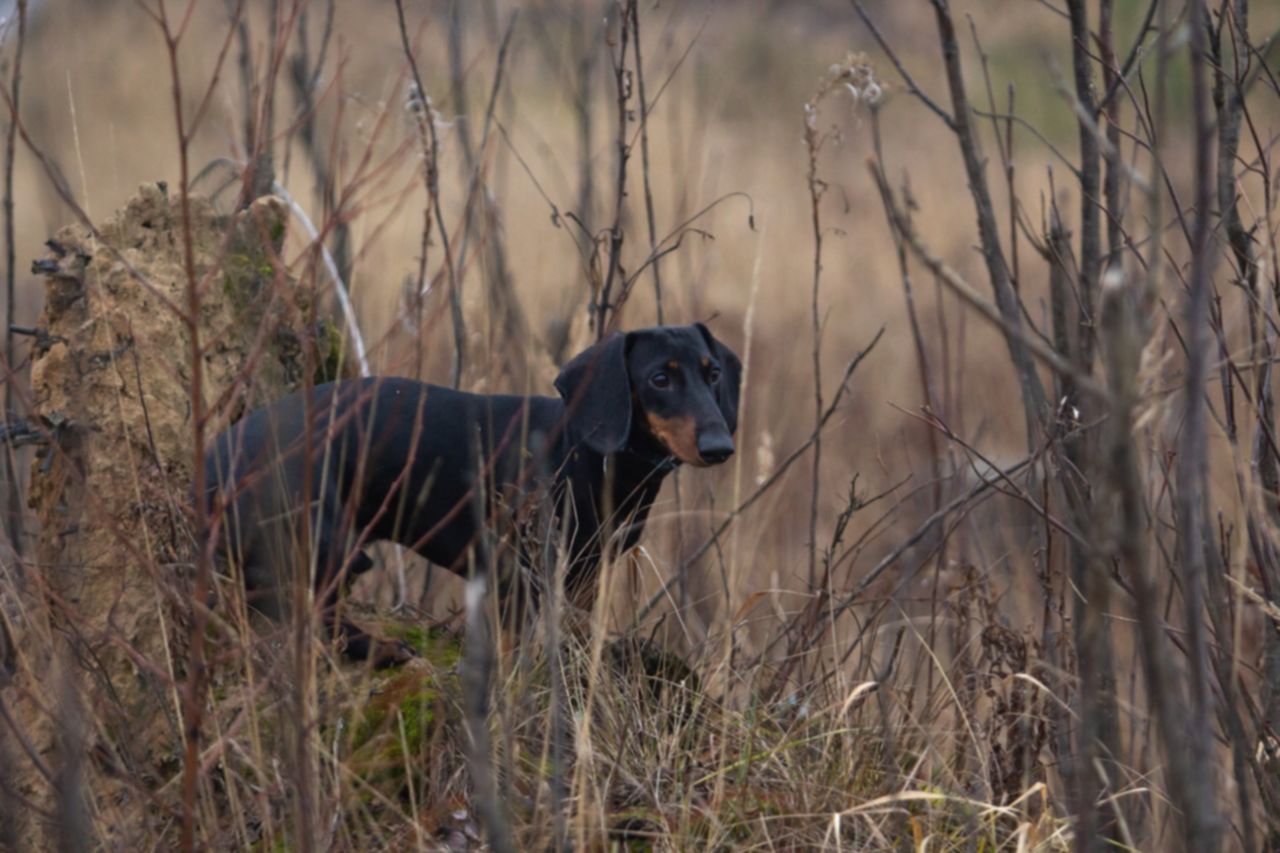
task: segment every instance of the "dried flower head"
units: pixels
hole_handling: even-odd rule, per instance
[[[866,54],[859,52],[847,54],[843,62],[832,64],[811,103],[815,103],[833,90],[842,89],[849,92],[855,104],[862,104],[874,107],[880,102],[884,93],[883,85],[876,79],[875,69]]]

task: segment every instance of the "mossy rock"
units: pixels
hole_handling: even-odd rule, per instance
[[[266,197],[257,201],[240,215],[220,223],[222,229],[230,229],[229,242],[225,256],[221,256],[224,288],[237,309],[243,310],[253,305],[280,275],[291,287],[294,283],[276,269],[286,231],[288,209],[282,199]]]
[[[276,270],[271,260],[264,255],[241,253],[230,253],[223,262],[223,284],[225,292],[237,309],[243,310],[253,306],[264,289],[275,278]]]
[[[240,316],[253,317],[265,311],[302,317],[312,313],[314,293],[299,284],[281,264],[280,256],[286,231],[288,211],[282,200],[264,196],[237,218],[220,222],[220,228],[231,230],[226,251],[219,254],[222,289],[226,300]],[[319,384],[354,375],[346,355],[346,340],[337,324],[322,318],[307,327],[292,323],[278,323],[278,332],[270,342],[273,359],[280,364],[288,387],[301,387],[306,377],[305,365],[312,364],[311,382]],[[288,293],[287,307],[274,297],[282,289]],[[314,356],[308,357],[307,352],[312,346]]]
[[[334,323],[322,319],[318,322],[315,330],[316,338],[317,356],[315,372],[313,380],[317,385],[353,375],[350,364],[346,358],[346,341],[342,333]]]
[[[402,641],[413,647],[420,657],[439,669],[455,669],[462,656],[462,638],[446,631],[413,623],[393,623],[383,627],[388,636]]]
[[[367,701],[355,708],[347,720],[350,733],[348,766],[368,784],[390,798],[399,799],[405,794],[406,768],[419,765],[430,750],[454,736],[446,730],[460,719],[456,710],[461,703],[461,691],[457,668],[461,655],[461,640],[445,632],[416,625],[393,625],[383,626],[381,633],[398,638],[412,646],[420,656],[400,667],[373,675]]]

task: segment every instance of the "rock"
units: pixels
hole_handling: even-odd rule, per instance
[[[190,233],[185,232],[182,204],[161,184],[148,184],[94,233],[79,224],[60,230],[34,268],[46,276],[46,302],[39,324],[47,344],[32,364],[33,420],[51,427],[51,439],[32,467],[29,500],[39,522],[35,559],[52,624],[17,623],[17,642],[28,662],[15,676],[35,701],[23,701],[20,710],[37,749],[49,759],[56,737],[46,709],[57,707],[57,696],[40,677],[59,661],[75,662],[74,674],[101,741],[92,748],[110,758],[85,772],[104,776],[86,787],[100,800],[114,798],[103,812],[117,842],[158,837],[143,830],[150,818],[147,798],[107,781],[103,765],[129,768],[132,778],[162,783],[172,778],[183,746],[173,683],[185,680],[187,583],[194,561],[190,516],[190,477],[203,449],[195,446],[191,402],[191,330],[196,326],[203,350],[202,403],[209,414],[204,433],[210,438],[250,407],[293,390],[306,374],[305,343],[313,337],[302,321],[311,302],[278,260],[290,211],[284,201],[268,196],[232,216],[219,216],[205,199],[190,198]],[[199,293],[199,317],[190,323],[186,244],[189,236]],[[32,775],[17,781],[21,795],[48,804],[47,787]]]

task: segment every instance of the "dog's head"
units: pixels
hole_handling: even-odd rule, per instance
[[[733,434],[736,429],[741,377],[741,361],[731,350],[717,340],[702,323],[687,326],[663,326],[612,335],[571,359],[556,379],[556,386],[567,406],[569,426],[575,436],[601,455],[629,449],[644,451],[654,447],[682,462],[704,467],[725,461],[734,451]]]

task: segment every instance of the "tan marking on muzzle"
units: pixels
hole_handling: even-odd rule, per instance
[[[666,418],[650,413],[646,413],[647,424],[652,434],[675,456],[684,463],[705,467],[707,463],[701,457],[697,444],[697,425],[694,418],[685,416]]]

